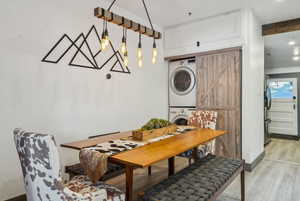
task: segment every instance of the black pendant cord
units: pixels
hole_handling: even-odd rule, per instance
[[[141,33],[139,33],[139,45],[141,45]]]
[[[144,0],[142,0],[143,5],[145,9],[149,22],[151,26],[152,30],[154,30],[153,26],[149,13],[146,5]]]
[[[123,37],[126,38],[126,31],[124,26],[123,29]]]
[[[126,40],[125,43],[127,40],[127,28],[125,27],[123,27],[123,36],[122,40],[124,38]]]
[[[107,21],[103,20],[103,34],[105,31],[105,26],[106,22]]]
[[[114,4],[115,4],[116,0],[114,0],[110,5],[108,9],[109,12]]]

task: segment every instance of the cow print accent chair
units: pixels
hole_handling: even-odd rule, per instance
[[[213,111],[203,110],[198,110],[193,112],[192,112],[188,119],[188,125],[190,126],[194,126],[200,128],[205,128],[216,129],[217,117],[217,112]],[[198,159],[206,157],[209,154],[215,154],[215,140],[211,140],[213,141],[207,143],[203,145],[198,146],[197,151],[197,155]],[[189,150],[179,155],[179,156],[188,158],[189,159],[189,163],[190,165],[193,158],[193,150]]]
[[[76,176],[71,181],[64,183],[61,176],[58,150],[53,136],[30,132],[27,132],[21,129],[14,129],[14,138],[22,169],[27,199],[29,201],[124,201],[125,197],[124,193],[115,187],[101,182],[94,184],[85,176]]]

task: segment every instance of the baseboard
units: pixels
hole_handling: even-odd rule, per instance
[[[27,199],[26,200],[26,195],[24,194],[7,200],[5,201],[26,201]]]
[[[265,151],[263,151],[251,164],[247,163],[245,165],[245,170],[249,172],[252,172],[257,165],[262,161],[265,156]]]
[[[270,136],[272,138],[284,139],[293,140],[299,141],[299,136],[293,136],[287,135],[277,134],[271,133]]]

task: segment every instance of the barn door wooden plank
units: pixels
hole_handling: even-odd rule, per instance
[[[236,158],[241,158],[241,152],[240,140],[241,132],[241,90],[241,70],[240,63],[241,58],[240,49],[235,50],[221,51],[220,53],[214,52],[212,55],[208,54],[197,56],[197,109],[214,110],[218,112],[218,117],[217,128],[227,130],[229,134],[221,137],[217,140],[216,147],[217,147],[216,154]]]

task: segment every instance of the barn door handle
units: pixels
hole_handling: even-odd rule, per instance
[[[295,111],[296,108],[296,104],[293,104],[293,108]]]

